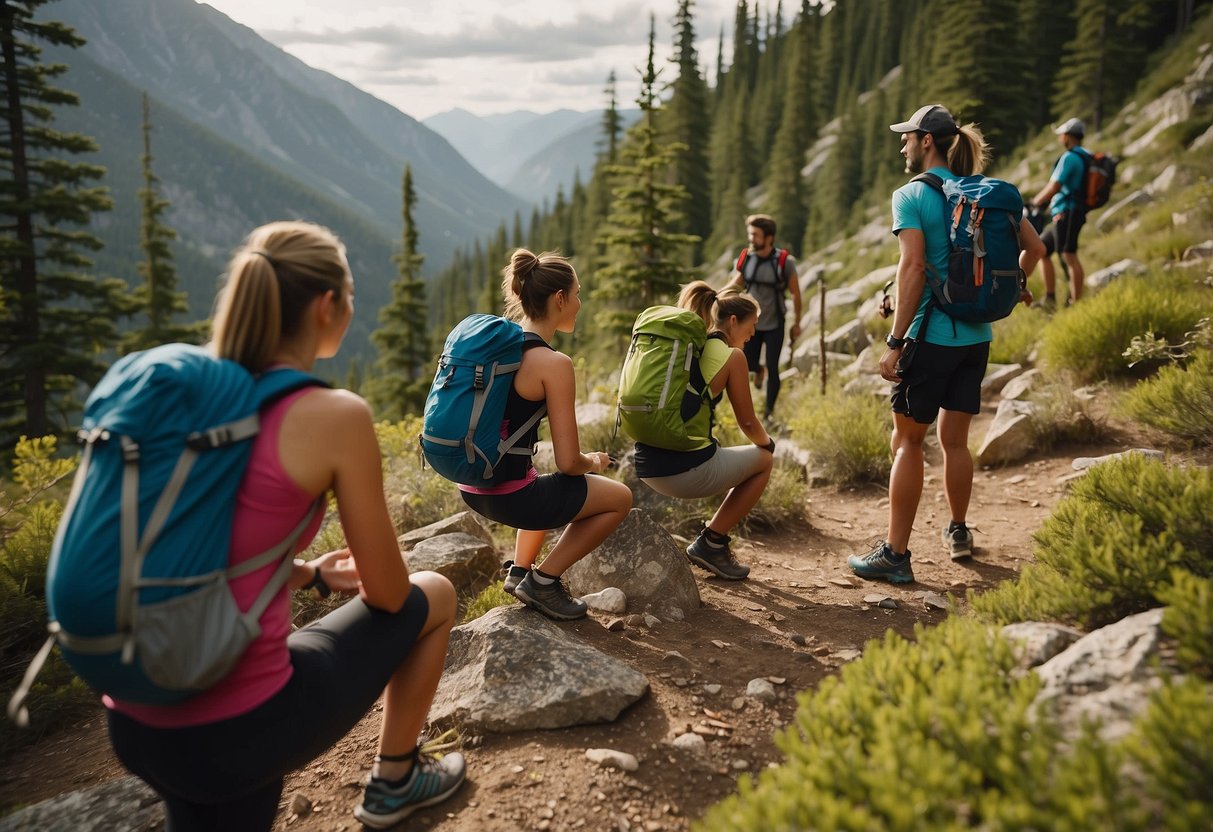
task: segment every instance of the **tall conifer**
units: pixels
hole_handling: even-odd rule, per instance
[[[102,177],[105,169],[72,159],[98,149],[92,138],[53,129],[55,107],[78,105],[77,95],[51,85],[68,67],[42,62],[39,42],[78,49],[85,41],[62,23],[34,19],[45,0],[0,0],[0,77],[4,86],[3,115],[0,125],[0,224],[6,230],[0,241],[0,446],[11,447],[19,435],[40,436],[65,429],[77,402],[72,395],[80,382],[94,383],[107,366],[105,351],[117,343],[116,320],[132,311],[123,281],[100,278],[85,271],[93,264],[84,252],[101,249],[101,241],[79,227],[88,225],[93,214],[113,207],[106,188],[91,184]]]
[[[685,145],[686,149],[675,158],[672,179],[686,189],[686,199],[680,210],[683,220],[678,230],[703,237],[710,233],[712,217],[710,171],[708,152],[711,130],[708,90],[699,70],[692,11],[693,0],[680,0],[674,20],[675,40],[675,53],[671,60],[677,67],[677,77],[671,86],[672,92],[669,102],[662,110],[663,141]],[[699,254],[692,248],[692,256]]]

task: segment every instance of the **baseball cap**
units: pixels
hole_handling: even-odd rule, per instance
[[[937,135],[954,135],[959,133],[959,129],[952,115],[944,106],[937,104],[933,104],[920,107],[907,121],[890,125],[891,130],[898,133],[919,132],[925,132]]]
[[[1070,118],[1053,130],[1056,135],[1068,134],[1079,137],[1085,136],[1085,125],[1079,118]]]

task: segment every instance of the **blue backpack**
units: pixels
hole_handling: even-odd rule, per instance
[[[258,618],[290,576],[295,545],[318,506],[311,507],[285,541],[234,568],[227,567],[235,500],[259,425],[259,410],[291,391],[324,383],[295,369],[272,370],[256,378],[236,362],[216,358],[200,346],[170,344],[123,357],[111,367],[89,396],[79,436],[85,447],[52,549],[46,581],[50,636],[9,704],[9,715],[23,725],[29,720],[21,702],[55,642],[70,666],[90,686],[117,699],[142,704],[171,704],[207,689],[227,675],[259,631]],[[276,562],[282,563],[250,610],[242,614],[234,602],[227,580]]]
[[[446,338],[435,377],[426,400],[420,442],[425,461],[441,476],[456,483],[480,486],[491,484],[496,467],[506,454],[532,456],[533,447],[516,447],[523,437],[546,413],[546,406],[541,406],[531,418],[507,435],[505,431],[505,407],[515,374],[519,368],[526,343],[545,343],[536,335],[524,332],[519,324],[498,316],[479,313],[464,318]]]
[[[1023,213],[1022,198],[1017,188],[1007,182],[978,175],[967,176],[948,181],[930,172],[917,175],[911,181],[923,182],[944,196],[951,249],[947,275],[941,275],[928,263],[926,277],[935,305],[954,319],[972,322],[991,322],[1007,317],[1018,303],[1026,279],[1019,267],[1020,242],[1020,223]]]

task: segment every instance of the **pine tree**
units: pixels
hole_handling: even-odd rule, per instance
[[[709,114],[707,86],[699,70],[692,13],[693,0],[680,0],[674,20],[675,38],[675,53],[671,60],[677,67],[677,79],[671,84],[672,94],[668,104],[662,108],[662,137],[665,142],[685,145],[686,149],[675,158],[673,180],[685,188],[687,196],[683,205],[679,207],[684,220],[677,230],[703,237],[710,234],[712,217],[710,171],[708,151],[711,129]],[[694,259],[698,253],[693,247],[690,253]]]
[[[82,135],[63,133],[53,128],[54,107],[78,105],[77,96],[50,83],[68,70],[65,65],[41,63],[42,48],[34,41],[77,49],[85,41],[64,24],[33,19],[46,0],[0,0],[0,50],[3,56],[4,116],[0,128],[0,222],[6,232],[0,238],[0,377],[0,445],[11,447],[19,435],[40,436],[64,429],[77,403],[72,395],[78,383],[92,384],[106,368],[105,351],[117,343],[116,320],[132,312],[123,281],[99,278],[84,271],[93,263],[82,251],[100,249],[102,242],[82,229],[94,214],[113,207],[106,188],[90,184],[103,177],[104,168],[72,160],[76,155],[96,151],[94,140]]]
[[[678,219],[676,207],[685,197],[685,188],[667,181],[668,171],[681,147],[660,144],[655,122],[659,103],[656,91],[658,75],[654,65],[655,19],[651,16],[647,66],[642,76],[642,89],[637,102],[643,116],[621,152],[621,164],[608,168],[617,185],[613,191],[612,210],[600,240],[607,253],[604,266],[597,270],[594,296],[608,301],[609,309],[603,317],[606,330],[616,333],[628,333],[637,311],[658,302],[666,302],[691,275],[682,264],[684,248],[698,241],[695,236],[671,231]]]
[[[600,148],[600,158],[605,159],[608,164],[613,164],[617,161],[618,146],[622,131],[622,119],[617,106],[617,81],[615,72],[612,68],[609,74],[603,92],[607,99],[607,105],[603,112],[602,123],[602,135]]]
[[[1074,37],[1075,19],[1072,14],[1060,14],[1054,0],[1022,0],[1020,7],[1019,29],[1020,35],[1018,51],[1026,57],[1025,75],[1031,81],[1023,86],[1022,93],[1028,98],[1027,111],[1029,125],[1036,126],[1047,122],[1052,114],[1051,95],[1065,45]]]
[[[152,168],[150,105],[146,92],[142,97],[143,113],[142,127],[144,150],[141,161],[144,184],[138,194],[141,207],[140,241],[144,259],[137,268],[145,283],[134,291],[135,301],[148,320],[145,327],[128,332],[122,339],[122,352],[132,352],[175,341],[201,343],[207,335],[207,324],[203,322],[191,324],[174,322],[174,317],[188,313],[186,293],[177,290],[177,276],[169,243],[177,238],[177,232],[161,220],[170,203],[157,194],[158,179]]]
[[[378,350],[377,373],[371,384],[371,400],[378,414],[389,419],[420,413],[426,396],[426,369],[431,359],[427,322],[426,287],[420,271],[425,258],[418,251],[419,234],[413,216],[416,205],[416,195],[410,166],[406,164],[402,179],[402,226],[401,251],[394,258],[399,273],[391,288],[391,301],[379,311],[380,326],[370,336]]]

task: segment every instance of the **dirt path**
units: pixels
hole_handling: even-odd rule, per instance
[[[738,558],[754,567],[748,582],[732,583],[699,577],[704,606],[680,622],[608,633],[603,615],[563,625],[599,649],[623,659],[649,677],[651,693],[609,725],[464,738],[470,780],[447,804],[413,816],[411,826],[455,832],[531,829],[684,830],[711,805],[733,791],[738,772],[759,770],[781,758],[772,737],[795,714],[795,692],[811,688],[857,655],[865,642],[891,629],[909,637],[916,622],[936,623],[947,614],[924,603],[924,591],[963,597],[967,589],[981,591],[1015,575],[1032,554],[1031,536],[1062,496],[1073,457],[1120,451],[1126,444],[1066,448],[1005,469],[977,472],[970,521],[976,529],[976,557],[954,564],[943,551],[938,528],[949,519],[943,496],[938,451],[928,448],[927,482],[912,542],[916,583],[900,587],[856,580],[845,566],[845,554],[858,552],[882,535],[887,509],[885,488],[812,489],[804,526],[763,535],[739,544]],[[372,713],[329,753],[289,778],[276,829],[332,830],[360,828],[350,814],[375,745],[379,714]],[[0,806],[33,803],[60,793],[94,785],[124,773],[109,753],[100,715],[0,765]],[[633,775],[600,768],[585,758],[585,749],[606,747],[633,753],[641,763]],[[669,745],[670,739],[690,729],[709,733],[706,757],[695,757]],[[767,706],[744,697],[749,681],[759,677],[775,680],[778,699]],[[296,794],[305,796],[313,808],[299,817],[291,810]],[[863,599],[876,594],[894,599],[897,608],[881,608]],[[980,437],[987,415],[974,428]]]

